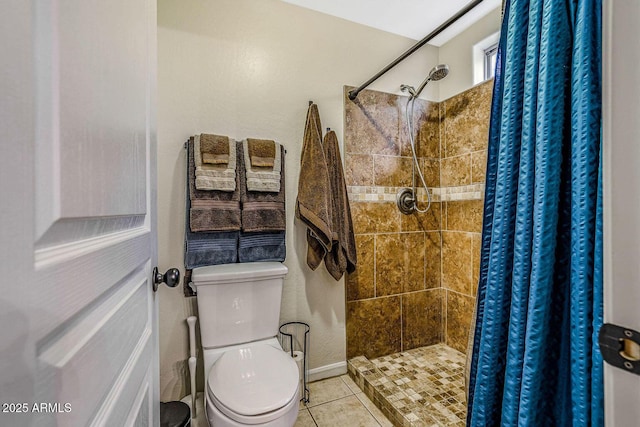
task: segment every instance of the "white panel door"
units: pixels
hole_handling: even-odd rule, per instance
[[[150,280],[156,257],[155,178],[156,111],[156,0],[10,0],[3,2],[0,17],[0,192],[1,199],[0,228],[0,426],[104,426],[159,425],[159,402],[156,303]]]
[[[604,148],[604,251],[605,255],[604,274],[605,296],[604,321],[640,332],[640,51],[637,44],[640,39],[640,2],[605,0],[603,22],[603,90]],[[605,405],[606,425],[614,427],[640,426],[640,377],[605,363]]]

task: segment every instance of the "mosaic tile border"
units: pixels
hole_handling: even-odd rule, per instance
[[[395,426],[403,427],[434,426],[438,427],[465,426],[466,416],[466,402],[464,384],[464,373],[465,355],[443,344],[431,345],[370,360],[363,356],[353,358],[348,361],[348,373],[354,381]]]
[[[436,187],[430,188],[433,202],[450,201],[481,200],[484,196],[485,186],[483,182],[469,185],[445,187]],[[397,193],[402,189],[407,187],[362,186],[348,186],[347,190],[350,201],[360,202],[364,201],[371,202],[396,202]],[[426,203],[427,199],[426,191],[422,188],[418,188],[418,200]]]

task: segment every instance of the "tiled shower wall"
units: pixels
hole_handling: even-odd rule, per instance
[[[469,323],[473,309],[478,266],[486,146],[492,83],[487,82],[440,103],[417,100],[415,106],[417,137],[417,153],[434,199],[430,211],[407,216],[400,213],[395,204],[396,193],[401,187],[411,187],[411,150],[406,128],[405,110],[407,98],[375,91],[362,91],[355,101],[350,101],[346,95],[351,88],[345,88],[345,168],[358,251],[358,268],[346,281],[347,316],[347,358],[362,355],[373,358],[418,347],[444,342],[461,351],[465,349]],[[421,206],[425,206],[425,194],[420,192]]]

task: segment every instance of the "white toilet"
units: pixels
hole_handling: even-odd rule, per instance
[[[245,426],[292,427],[296,422],[299,406],[299,375],[297,365],[291,356],[283,351],[277,339],[283,281],[288,269],[279,262],[257,262],[200,267],[193,270],[192,281],[197,290],[197,297],[201,338],[204,355],[205,384],[205,405],[208,422],[212,427]]]

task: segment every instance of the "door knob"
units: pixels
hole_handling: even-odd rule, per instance
[[[166,271],[164,275],[158,271],[158,267],[154,267],[152,275],[153,275],[153,291],[156,292],[158,288],[158,285],[164,282],[168,287],[173,287],[177,286],[180,280],[180,271],[176,268],[171,268]]]

